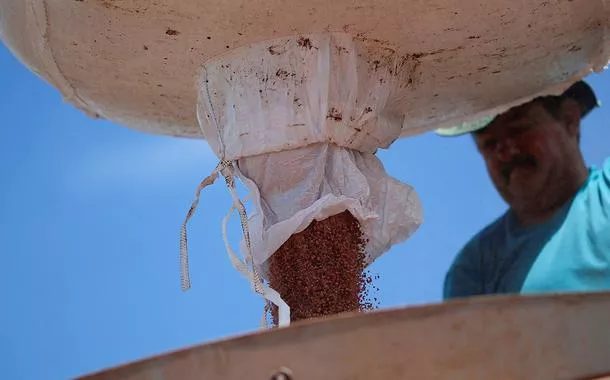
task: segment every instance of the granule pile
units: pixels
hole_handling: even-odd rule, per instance
[[[283,299],[291,307],[291,321],[327,316],[344,312],[376,309],[378,300],[369,293],[370,289],[379,290],[372,285],[373,277],[364,272],[365,266],[365,256],[364,249],[366,242],[362,235],[358,221],[347,211],[320,221],[314,221],[302,232],[295,234],[269,258],[268,275],[270,286],[280,293]],[[272,324],[277,325],[277,307],[271,309]]]

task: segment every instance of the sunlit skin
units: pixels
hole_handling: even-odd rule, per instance
[[[550,112],[539,102],[535,101],[511,110],[499,116],[486,128],[474,134],[476,145],[484,160],[490,177],[499,193],[512,209],[521,225],[529,225],[544,222],[572,198],[587,179],[588,171],[579,146],[581,108],[575,101],[568,99],[561,103],[555,115]]]

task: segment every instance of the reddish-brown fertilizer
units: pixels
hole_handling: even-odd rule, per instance
[[[291,307],[291,321],[295,321],[317,317],[327,316],[344,312],[370,310],[377,307],[377,300],[369,292],[377,289],[372,284],[373,279],[369,274],[364,272],[365,266],[364,262],[365,256],[364,249],[365,243],[358,221],[347,211],[319,222],[314,221],[302,232],[295,234],[272,255],[269,261],[269,277],[270,286],[280,293],[283,299]],[[277,326],[277,308],[272,308],[272,319]]]

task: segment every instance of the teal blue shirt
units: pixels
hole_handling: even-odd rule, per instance
[[[444,299],[487,294],[510,293],[536,293],[610,290],[610,158],[601,169],[591,168],[589,178],[572,200],[545,223],[528,227],[518,226],[510,210],[471,239],[456,257],[445,278]]]

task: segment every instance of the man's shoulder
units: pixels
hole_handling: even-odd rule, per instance
[[[579,198],[585,201],[587,209],[596,210],[609,210],[610,208],[610,157],[604,161],[601,167],[594,166],[590,167],[590,177],[586,185],[579,194]],[[604,211],[605,215],[608,211]]]
[[[504,236],[506,228],[506,221],[508,212],[505,212],[478,232],[472,236],[462,248],[459,255],[475,254],[481,250],[481,246],[492,244],[497,244],[500,237]]]
[[[472,269],[480,264],[482,252],[487,251],[489,246],[497,246],[504,236],[506,212],[475,234],[464,244],[455,257],[449,269],[449,272],[468,267]]]
[[[592,166],[591,168],[592,174],[594,181],[606,181],[606,184],[610,179],[610,156],[603,161],[601,167]]]
[[[605,174],[606,176],[610,176],[610,157],[607,157],[602,165],[602,170]]]
[[[484,273],[486,270],[483,266],[483,253],[486,247],[501,239],[505,229],[505,221],[507,213],[504,213],[473,236],[462,248],[455,257],[446,274],[444,282],[443,297],[445,299],[483,294],[484,290]]]

